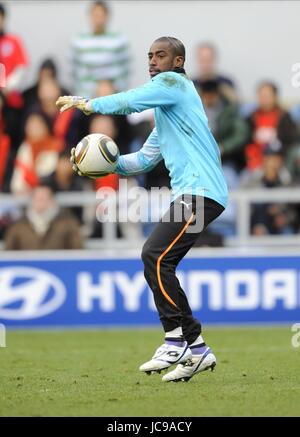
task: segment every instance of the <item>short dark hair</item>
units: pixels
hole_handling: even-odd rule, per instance
[[[219,91],[219,83],[218,81],[214,79],[210,79],[210,80],[201,81],[200,84],[200,91],[202,92],[211,94],[212,93],[218,93]]]
[[[1,14],[4,18],[6,15],[6,10],[3,4],[0,4],[0,16]]]
[[[98,0],[93,2],[90,9],[92,10],[96,7],[102,7],[106,14],[109,14],[109,9],[108,4],[104,1]]]
[[[38,69],[42,70],[44,69],[51,70],[53,72],[53,76],[56,77],[57,75],[57,67],[54,61],[50,58],[45,58],[40,65],[40,68]]]
[[[182,56],[184,61],[185,61],[186,51],[185,52],[185,47],[182,42],[178,39],[174,37],[169,37],[163,36],[165,37],[161,37],[155,40],[155,42],[164,42],[168,43],[171,47],[175,56]]]

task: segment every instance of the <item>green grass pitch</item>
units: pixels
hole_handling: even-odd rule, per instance
[[[300,416],[300,348],[293,348],[291,344],[292,333],[289,325],[284,327],[218,328],[208,327],[204,333],[207,342],[213,349],[219,362],[214,372],[207,371],[197,375],[187,383],[163,383],[159,374],[148,376],[138,372],[139,365],[150,358],[162,341],[162,332],[157,329],[70,331],[9,331],[7,335],[7,348],[0,348],[0,416],[151,416],[170,416],[174,417],[195,416]]]

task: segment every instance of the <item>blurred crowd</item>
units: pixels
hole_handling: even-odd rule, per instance
[[[121,154],[131,153],[139,149],[153,128],[154,123],[152,111],[126,116],[104,116],[97,114],[87,117],[80,112],[72,110],[60,113],[55,104],[60,95],[74,94],[91,98],[103,96],[128,89],[131,63],[129,43],[126,36],[108,31],[110,12],[106,3],[99,1],[89,4],[88,15],[90,32],[76,36],[70,42],[73,83],[66,89],[60,81],[58,67],[53,59],[45,59],[37,67],[35,82],[25,90],[22,85],[29,65],[28,56],[23,42],[9,27],[7,10],[0,4],[0,63],[6,67],[6,84],[0,82],[0,193],[10,193],[18,197],[29,196],[30,200],[25,210],[4,201],[0,203],[0,235],[6,249],[75,249],[83,247],[85,238],[101,237],[104,233],[101,224],[96,221],[94,208],[75,207],[70,209],[58,207],[55,194],[59,192],[92,192],[105,185],[118,190],[119,176],[113,175],[96,180],[81,178],[74,174],[69,163],[70,150],[87,134],[101,132],[116,140]],[[232,78],[218,71],[218,50],[211,42],[200,42],[195,51],[195,61],[197,65],[197,75],[192,78],[204,105],[211,129],[220,147],[223,165],[229,189],[266,188],[299,186],[300,181],[300,106],[290,107],[281,104],[279,87],[269,78],[257,84],[252,102],[241,102],[237,86]],[[287,203],[254,203],[251,208],[251,234],[256,235],[281,234],[292,234],[300,232],[299,205],[292,205]],[[232,202],[221,216],[199,240],[199,245],[221,245],[224,237],[236,235],[236,205]],[[164,164],[160,163],[153,171],[137,178],[130,178],[130,186],[157,187],[169,187],[169,176]],[[137,238],[145,236],[149,231],[149,225],[119,223],[118,228],[118,237]]]

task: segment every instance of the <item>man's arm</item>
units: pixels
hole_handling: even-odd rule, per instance
[[[147,109],[163,106],[169,106],[176,103],[177,99],[178,88],[169,86],[166,80],[166,75],[170,75],[170,73],[161,73],[143,86],[125,92],[119,93],[109,96],[92,99],[90,102],[91,109],[95,112],[103,114],[119,114],[124,115],[136,112],[141,112]]]
[[[177,73],[169,72],[159,74],[143,86],[127,91],[104,97],[97,98],[89,100],[76,96],[66,96],[58,98],[57,105],[61,107],[61,112],[74,107],[81,110],[87,114],[95,112],[103,114],[113,114],[126,115],[135,112],[141,112],[147,109],[163,106],[169,106],[178,102],[180,90],[180,83],[181,79]]]
[[[152,132],[146,141],[141,149],[137,152],[120,156],[118,162],[115,173],[127,176],[137,175],[138,174],[147,172],[153,169],[163,158],[160,152],[157,136],[156,128],[154,128]]]

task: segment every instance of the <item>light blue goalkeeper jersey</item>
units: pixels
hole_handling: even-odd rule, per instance
[[[185,75],[174,72],[165,72],[157,75],[144,85],[129,91],[91,100],[91,104],[94,111],[102,114],[129,114],[135,112],[140,112],[153,107],[155,111],[155,127],[143,146],[138,152],[120,156],[116,173],[124,175],[134,175],[152,170],[163,158],[170,175],[173,199],[184,194],[192,194],[201,195],[212,199],[225,207],[227,203],[228,191],[222,168],[219,148],[209,128],[207,118],[200,98],[192,82]]]

